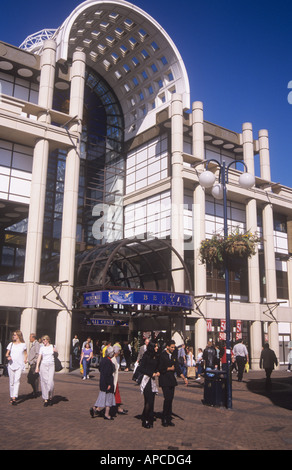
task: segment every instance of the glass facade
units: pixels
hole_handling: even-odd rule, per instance
[[[123,222],[122,199],[124,192],[124,167],[123,140],[124,136],[123,117],[118,101],[114,94],[103,79],[95,72],[88,69],[86,76],[86,83],[84,95],[84,109],[83,124],[80,151],[80,170],[78,212],[77,219],[77,239],[76,252],[87,250],[97,245],[123,238]],[[60,243],[62,223],[63,197],[66,166],[66,153],[58,149],[49,156],[45,217],[42,268],[41,281],[46,282],[51,281],[56,274],[56,265],[59,259]],[[55,95],[54,109],[68,112],[69,100],[69,90],[59,90]]]

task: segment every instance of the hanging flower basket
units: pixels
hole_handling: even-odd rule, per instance
[[[202,263],[212,264],[216,266],[222,264],[224,260],[224,237],[217,235],[213,235],[211,239],[206,239],[201,242],[200,251],[200,258]]]
[[[200,258],[202,263],[209,263],[215,266],[222,266],[224,261],[229,262],[235,261],[239,259],[247,259],[255,254],[257,245],[260,241],[260,238],[249,232],[242,234],[237,231],[225,237],[217,234],[214,234],[211,239],[202,240],[200,248]]]

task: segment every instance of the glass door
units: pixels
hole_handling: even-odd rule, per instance
[[[288,360],[287,360],[290,349],[290,335],[279,335],[279,361],[280,365],[283,365],[288,363]]]

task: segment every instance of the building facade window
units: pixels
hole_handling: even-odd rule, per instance
[[[30,147],[12,143],[8,141],[0,140],[0,198],[23,203],[29,204],[33,156],[33,149]]]
[[[211,196],[206,195],[206,223],[205,227],[206,231],[206,238],[211,238],[214,233],[221,233],[223,236],[224,230],[223,207],[223,203],[216,200]],[[246,225],[246,218],[245,205],[231,201],[227,201],[227,215],[228,229],[230,233],[238,229],[241,233],[247,230]]]
[[[153,139],[146,144],[129,153],[127,157],[126,172],[126,194],[129,194],[134,191],[141,189],[159,181],[169,176],[168,167],[168,141],[166,135],[163,135],[158,138]]]
[[[0,72],[0,93],[6,94],[6,95],[37,104],[38,102],[38,84],[31,81],[26,80],[7,73]]]
[[[80,158],[79,199],[77,219],[76,251],[88,250],[96,245],[122,238],[123,232],[122,200],[124,193],[124,158],[123,147],[124,131],[123,116],[117,98],[102,77],[88,68],[86,76],[86,83],[84,95],[84,111]],[[55,266],[59,258],[63,203],[63,198],[66,164],[66,154],[61,150],[57,150],[50,155],[49,161],[45,213],[45,225],[42,260],[42,282],[48,282],[55,271]],[[69,99],[69,90],[55,92],[54,108],[58,110],[64,110]]]
[[[157,238],[166,239],[170,236],[171,226],[171,204],[170,191],[166,191],[162,193],[142,200],[136,203],[126,206],[125,211],[125,238],[137,237],[141,239],[157,237]]]

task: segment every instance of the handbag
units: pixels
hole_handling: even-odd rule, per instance
[[[189,366],[187,369],[187,377],[196,377],[196,372],[197,374],[196,367],[194,366]]]
[[[3,374],[1,374],[5,377],[8,377],[9,376],[8,371],[8,362],[6,362],[3,366]]]
[[[5,361],[3,367],[3,373],[2,375],[6,377],[9,377],[8,368],[8,364],[9,362],[7,357],[6,356]],[[13,343],[14,342],[11,342],[11,346],[10,353],[11,354]]]
[[[61,363],[61,362],[58,357],[58,353],[56,352],[54,352],[55,369],[56,372],[58,372],[62,370],[63,368],[62,364]]]

